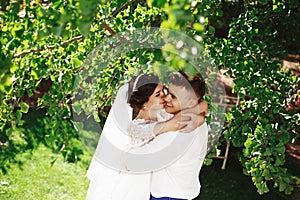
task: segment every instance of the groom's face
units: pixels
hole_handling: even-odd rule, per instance
[[[166,95],[165,100],[165,105],[164,107],[167,112],[170,113],[174,114],[182,110],[190,107],[191,99],[193,96],[190,91],[186,90],[184,87],[171,84],[169,87],[169,93]]]

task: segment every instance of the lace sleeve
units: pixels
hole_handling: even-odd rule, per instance
[[[134,147],[137,147],[142,146],[153,140],[155,137],[154,130],[153,130],[156,123],[156,122],[147,121],[140,119],[136,120],[133,120],[131,124],[129,126],[128,133],[129,133],[131,145]]]
[[[174,115],[166,112],[163,108],[162,110],[159,111],[157,115],[158,122],[163,122],[168,120],[172,118]]]

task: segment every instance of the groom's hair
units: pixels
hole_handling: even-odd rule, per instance
[[[206,86],[204,79],[199,75],[194,75],[192,79],[189,79],[189,75],[181,71],[177,72],[179,73],[175,73],[170,76],[170,83],[174,85],[184,87],[186,90],[194,92],[197,97],[199,98],[198,100],[200,103],[203,99],[204,94],[205,96]]]
[[[138,111],[142,108],[144,103],[146,103],[149,99],[149,98],[153,93],[159,82],[159,78],[153,74],[143,74],[138,76],[134,76],[129,83],[128,96],[128,102],[131,107],[136,111]]]

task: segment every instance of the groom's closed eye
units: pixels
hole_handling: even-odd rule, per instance
[[[172,92],[168,91],[168,94],[167,92],[166,96],[169,95],[171,95],[169,96],[173,99],[176,99],[177,98]]]
[[[176,99],[176,96],[172,93],[168,93],[170,94],[172,99]]]

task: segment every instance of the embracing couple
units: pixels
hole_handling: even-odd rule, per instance
[[[126,134],[121,135],[116,135],[116,140],[120,140],[126,146],[123,153],[119,155],[105,148],[105,145],[98,145],[97,149],[87,173],[90,183],[86,199],[91,200],[97,199],[102,200],[106,200],[110,199],[117,200],[172,200],[184,200],[196,198],[200,192],[199,173],[206,155],[207,147],[208,130],[205,121],[205,116],[207,113],[207,104],[203,99],[205,92],[205,84],[203,79],[196,75],[190,79],[187,74],[181,72],[171,75],[169,87],[164,87],[160,82],[158,77],[152,74],[143,74],[133,78],[130,82],[120,89],[118,93],[122,90],[126,92],[126,101],[134,111],[130,123],[126,124]],[[97,159],[97,155],[103,155],[108,154],[111,158],[115,157],[125,163],[124,155],[128,154],[133,155],[144,155],[153,153],[156,156],[151,159],[145,160],[141,159],[130,163],[126,163],[126,170],[118,170],[117,167],[110,167]],[[119,125],[113,124],[110,118],[111,110],[99,141],[104,137],[110,133],[115,134],[118,130]],[[133,165],[148,166],[144,173],[134,173],[134,170],[128,170],[131,164],[131,169],[139,169]],[[157,161],[163,164],[158,168]],[[156,149],[166,149],[169,151],[160,151]],[[122,137],[128,136],[128,140]],[[109,123],[111,128],[107,128]],[[156,155],[155,152],[160,152]]]

